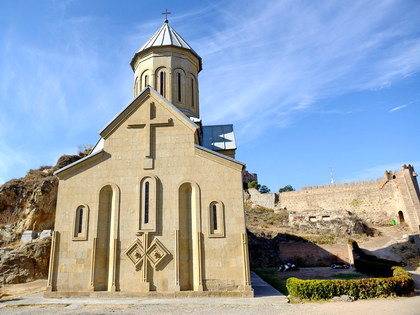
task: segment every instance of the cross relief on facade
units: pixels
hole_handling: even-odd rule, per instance
[[[170,253],[160,241],[156,238],[149,244],[149,233],[143,233],[142,240],[138,238],[128,247],[124,253],[126,255],[136,268],[137,270],[142,269],[142,281],[147,283],[147,267],[148,263],[156,270],[170,255]]]
[[[152,151],[153,144],[153,128],[162,127],[173,126],[173,119],[160,120],[156,118],[156,109],[155,105],[152,101],[148,107],[147,119],[148,119],[145,123],[141,124],[130,124],[126,127],[129,129],[144,129],[145,131],[146,146],[144,160],[143,169],[154,169],[154,159]]]

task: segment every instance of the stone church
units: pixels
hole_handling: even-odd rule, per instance
[[[88,156],[57,171],[59,182],[55,229],[53,235],[48,285],[45,297],[80,296],[252,296],[242,188],[242,171],[246,165],[234,159],[236,147],[232,124],[204,126],[200,118],[198,74],[202,69],[202,59],[169,24],[167,19],[162,26],[135,54],[130,64],[134,72],[134,99],[115,116],[99,133],[100,139]]]

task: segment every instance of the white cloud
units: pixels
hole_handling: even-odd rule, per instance
[[[400,105],[392,108],[392,109],[389,110],[390,113],[396,111],[400,110],[409,106],[410,105],[417,103],[419,103],[420,101],[420,99],[416,99],[414,100],[409,102],[405,104]]]
[[[314,4],[298,1],[287,1],[275,2],[270,1],[263,3],[249,4],[241,9],[241,15],[233,15],[235,8],[223,6],[213,13],[224,18],[219,27],[212,34],[198,38],[190,44],[203,56],[204,70],[201,75],[201,105],[203,117],[208,122],[233,121],[244,129],[249,125],[264,125],[263,130],[273,125],[287,126],[299,112],[309,110],[318,100],[355,91],[384,88],[420,70],[420,39],[418,34],[420,6],[401,5],[399,1],[376,2],[354,1],[345,5],[340,2],[325,2]]]
[[[406,105],[402,105],[395,107],[388,111],[391,112],[392,112],[400,110],[408,106]]]

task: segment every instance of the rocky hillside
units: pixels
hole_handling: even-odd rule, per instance
[[[0,246],[4,246],[11,243],[18,241],[25,230],[32,230],[40,232],[46,229],[52,229],[54,226],[56,201],[57,197],[58,179],[53,175],[54,171],[78,160],[83,157],[83,153],[76,155],[65,155],[60,158],[55,166],[44,166],[36,170],[30,170],[25,177],[17,179],[13,179],[0,186]]]
[[[8,247],[0,248],[0,284],[23,283],[33,281],[37,279],[45,279],[48,275],[48,268],[51,242],[51,238],[44,238],[46,239],[37,240],[14,248],[12,247]]]

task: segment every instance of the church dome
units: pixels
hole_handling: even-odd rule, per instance
[[[188,50],[193,54],[199,59],[199,67],[202,71],[202,59],[180,35],[169,25],[168,20],[165,20],[164,24],[160,27],[146,43],[138,50],[133,58],[133,62],[137,55],[151,48],[157,48],[167,46],[172,46],[182,48]]]
[[[164,23],[144,45],[136,52],[130,64],[134,73],[134,79],[133,83],[134,91],[134,97],[138,96],[143,90],[149,86],[155,90],[189,117],[199,118],[199,98],[198,75],[202,68],[202,59],[191,47],[169,24],[166,19]]]

